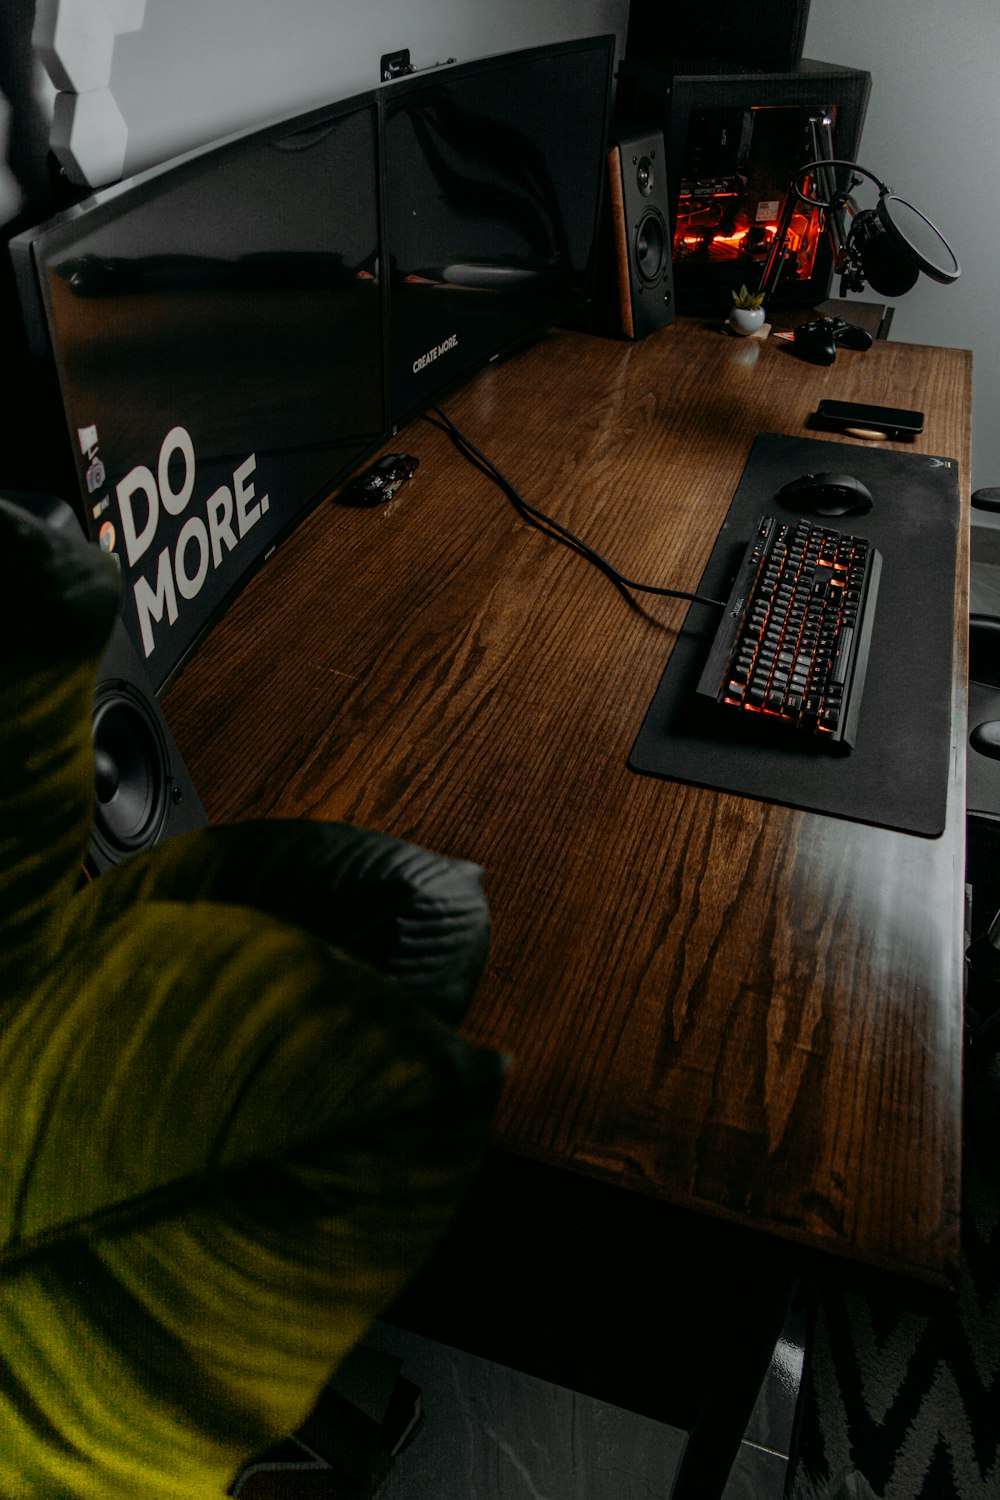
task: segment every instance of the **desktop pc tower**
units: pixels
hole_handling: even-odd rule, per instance
[[[821,143],[832,140],[834,156],[856,161],[870,89],[868,72],[804,59],[789,72],[682,72],[626,59],[619,70],[618,115],[664,132],[676,311],[710,315],[728,310],[731,290],[758,286],[773,241],[782,204],[794,173],[819,155],[831,154]],[[780,306],[813,306],[830,295],[834,256],[818,213],[804,208],[795,214],[791,226],[792,253],[770,301]]]

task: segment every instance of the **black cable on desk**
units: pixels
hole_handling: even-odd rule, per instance
[[[570,546],[608,576],[619,588],[686,600],[725,610],[726,602],[694,593],[645,583],[631,579],[622,573],[605,557],[559,522],[527,501],[490,459],[468,439],[441,408],[434,406],[424,418],[444,431],[461,453],[492,480],[506,495],[521,516],[544,533]]]

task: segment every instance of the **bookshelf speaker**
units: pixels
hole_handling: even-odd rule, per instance
[[[601,331],[637,340],[673,322],[675,315],[673,280],[663,137],[660,131],[646,130],[621,134],[611,142],[608,153],[608,180],[591,326]]]

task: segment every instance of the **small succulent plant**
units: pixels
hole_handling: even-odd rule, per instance
[[[763,293],[751,293],[744,283],[738,292],[733,289],[732,294],[734,307],[747,310],[758,310],[763,304]]]

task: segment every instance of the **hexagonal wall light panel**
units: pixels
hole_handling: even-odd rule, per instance
[[[110,91],[99,89],[84,94],[60,93],[55,98],[50,144],[52,150],[72,183],[96,188],[117,181],[122,177],[128,134],[127,126]]]
[[[144,18],[146,0],[101,0],[101,3],[107,12],[116,34],[122,34],[141,30]]]
[[[111,19],[101,0],[38,0],[32,37],[33,47],[57,90],[80,93],[106,88],[110,81],[115,32]]]

